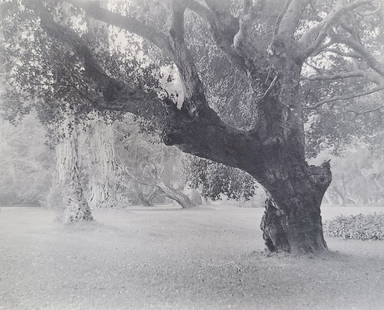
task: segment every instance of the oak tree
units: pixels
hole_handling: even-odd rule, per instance
[[[21,20],[32,18],[36,41],[45,42],[38,50],[33,61],[42,61],[41,75],[48,63],[62,61],[66,76],[72,76],[72,85],[64,90],[79,93],[79,100],[73,103],[80,110],[114,111],[120,113],[131,113],[149,120],[161,131],[164,143],[177,146],[182,151],[245,171],[255,178],[270,194],[261,226],[267,247],[272,251],[280,250],[295,253],[324,252],[327,248],[323,235],[320,211],[321,200],[331,181],[330,164],[326,162],[319,166],[308,165],[305,153],[304,110],[312,110],[374,93],[384,89],[384,65],[380,59],[380,50],[382,10],[380,1],[370,0],[273,0],[269,1],[261,0],[180,0],[127,2],[129,6],[119,5],[103,8],[93,1],[79,0],[66,0],[75,15],[71,23],[61,23],[54,8],[55,1],[20,0],[16,1],[23,7]],[[117,63],[116,70],[111,70],[97,48],[84,33],[81,27],[83,17],[93,18],[110,26],[135,35],[141,49],[149,51],[152,57],[160,59],[161,65],[175,65],[182,84],[182,92],[177,99],[158,88],[141,86],[124,76],[119,68],[129,69],[125,58],[117,57],[108,64]],[[322,88],[314,96],[304,97],[303,87],[319,80]],[[252,117],[246,125],[239,125],[236,117],[231,117],[230,109]],[[50,53],[50,49],[56,53],[56,58],[40,56]],[[232,103],[231,108],[223,110],[223,105]],[[8,28],[17,28],[8,19]],[[237,81],[229,84],[229,75]],[[214,91],[223,96],[220,101]],[[231,91],[220,92],[221,87]],[[66,54],[65,60],[58,51]],[[19,40],[29,39],[21,35]],[[243,113],[248,109],[254,113]]]

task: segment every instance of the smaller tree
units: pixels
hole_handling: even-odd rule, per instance
[[[106,120],[96,115],[94,115],[93,119],[88,122],[85,130],[82,135],[84,139],[83,147],[81,149],[81,156],[83,160],[87,176],[87,200],[92,207],[114,207],[117,203],[117,196],[116,198],[118,183],[116,174],[117,172],[117,166],[115,152],[113,126]]]
[[[155,132],[148,131],[145,123],[140,124],[127,117],[121,122],[116,123],[117,142],[115,143],[121,182],[125,187],[134,191],[136,197],[142,205],[150,206],[155,198],[163,196],[177,202],[183,208],[189,208],[195,205],[183,191],[185,184],[185,180],[183,173],[181,158],[182,156],[181,152],[172,147],[168,147],[161,144],[159,137]]]

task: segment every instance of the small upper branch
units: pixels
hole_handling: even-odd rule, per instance
[[[172,3],[172,23],[170,31],[171,37],[181,45],[184,44],[184,15],[187,5],[187,4],[186,0],[173,0]]]
[[[126,30],[139,36],[153,43],[167,54],[169,51],[169,44],[167,36],[164,33],[160,32],[144,23],[139,21],[136,19],[128,16],[124,16],[110,11],[106,9],[100,7],[99,1],[73,0],[66,0],[70,3],[74,5],[83,9],[87,15],[93,18],[106,23],[110,25],[113,25]]]
[[[335,48],[326,48],[321,51],[322,52],[324,52],[333,53],[343,57],[354,58],[360,58],[362,57],[358,54],[354,52],[349,52],[343,51],[339,49]]]
[[[365,96],[368,95],[384,90],[384,86],[378,86],[369,90],[357,93],[355,93],[343,96],[336,96],[320,101],[315,104],[311,106],[305,107],[305,109],[312,110],[312,109],[316,109],[326,104],[338,101],[343,101],[352,99]]]
[[[332,34],[334,38],[337,42],[338,42],[346,45],[352,49],[360,55],[372,69],[384,77],[384,64],[379,61],[371,54],[369,50],[358,41],[351,37],[350,36],[340,35],[334,33]]]
[[[339,0],[328,15],[319,23],[311,28],[303,35],[299,41],[299,43],[304,49],[304,58],[309,56],[318,49],[325,39],[327,37],[328,31],[333,25],[339,21],[342,16],[351,11],[362,6],[372,3],[372,0],[363,0],[355,1],[345,5],[345,0]]]
[[[381,110],[384,109],[384,106],[380,106],[370,109],[368,109],[360,111],[356,111],[351,109],[347,110],[347,112],[350,112],[355,114],[355,117],[362,115],[364,115],[370,113],[376,112]]]
[[[365,77],[365,75],[364,71],[360,71],[354,71],[342,73],[334,74],[330,74],[312,75],[303,78],[304,80],[315,81],[320,81],[318,80],[325,81],[336,80],[348,78],[361,77]]]

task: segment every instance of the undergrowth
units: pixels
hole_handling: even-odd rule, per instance
[[[371,240],[384,240],[384,214],[379,214],[375,213],[366,215],[362,214],[345,216],[341,215],[329,221],[325,222],[324,226],[324,230],[327,235],[332,237],[336,237],[346,239]]]

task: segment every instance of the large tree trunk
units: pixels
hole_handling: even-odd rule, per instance
[[[322,166],[308,166],[305,161],[299,162],[293,165],[291,161],[282,161],[273,165],[271,163],[264,185],[271,196],[266,200],[264,213],[261,224],[263,235],[267,249],[272,252],[281,251],[298,254],[313,253],[320,253],[328,249],[323,234],[320,206],[325,192],[331,180],[331,176],[329,163],[325,162]]]
[[[324,188],[313,184],[312,180],[304,178],[296,180],[295,188],[291,182],[287,181],[286,185],[282,185],[276,190],[280,193],[276,193],[266,200],[264,213],[261,224],[263,235],[267,249],[272,252],[284,251],[299,254],[323,252],[327,247],[323,234],[320,208],[321,202],[324,192]]]

